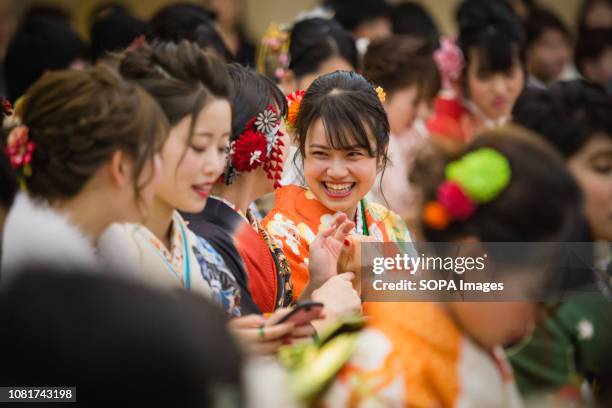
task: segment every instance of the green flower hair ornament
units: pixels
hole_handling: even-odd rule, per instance
[[[494,199],[506,188],[510,181],[511,177],[511,167],[506,157],[494,149],[488,148],[481,148],[463,156],[462,158],[447,165],[445,173],[446,180],[457,182],[467,195],[473,200],[478,203],[486,203]]]

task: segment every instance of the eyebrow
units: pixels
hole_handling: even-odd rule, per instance
[[[337,150],[351,150],[366,149],[365,147],[358,145],[351,145],[344,148]],[[328,150],[332,149],[329,146],[316,144],[312,144],[308,146],[311,148],[319,148]]]

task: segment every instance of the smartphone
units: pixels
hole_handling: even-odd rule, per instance
[[[305,302],[300,304],[299,304],[290,312],[278,321],[277,324],[288,322],[292,322],[297,326],[301,326],[309,323],[313,320],[319,319],[322,315],[324,305],[319,302]]]

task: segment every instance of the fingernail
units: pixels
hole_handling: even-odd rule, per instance
[[[351,241],[347,239],[344,239],[344,245],[347,246],[347,247],[351,245]]]

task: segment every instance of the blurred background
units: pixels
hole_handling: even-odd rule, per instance
[[[290,22],[298,12],[311,8],[321,2],[317,0],[295,0],[289,1],[269,0],[195,0],[190,2],[210,7],[212,3],[235,3],[235,9],[240,13],[244,28],[248,37],[255,42],[259,39],[270,22]],[[19,14],[33,5],[47,5],[60,6],[71,14],[73,26],[84,38],[88,38],[88,29],[89,19],[93,10],[102,3],[108,3],[108,0],[0,0],[0,30],[4,31],[11,26],[12,22],[6,20],[11,14],[8,10],[12,4]],[[455,30],[453,19],[454,12],[459,0],[415,0],[424,5],[433,15],[441,31],[445,34],[452,34]],[[538,4],[549,8],[556,12],[570,28],[575,29],[576,19],[581,0],[539,0]],[[149,19],[160,7],[177,2],[172,0],[119,0],[113,2],[127,6],[138,17]],[[388,0],[393,4],[401,3],[401,0]]]

